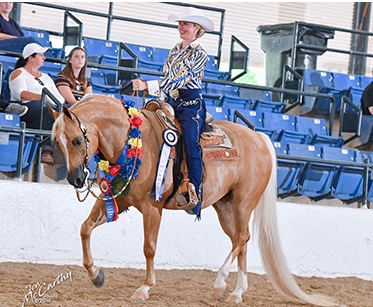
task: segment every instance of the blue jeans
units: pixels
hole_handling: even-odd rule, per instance
[[[175,115],[179,122],[182,130],[184,148],[186,157],[186,161],[188,169],[190,182],[194,184],[198,196],[200,201],[192,211],[199,217],[200,215],[202,195],[203,168],[202,155],[202,150],[200,144],[200,137],[203,131],[206,114],[206,110],[205,103],[202,97],[200,90],[187,90],[179,90],[179,97],[175,100],[168,98],[167,101],[175,110]]]
[[[27,106],[28,110],[26,114],[22,116],[21,120],[27,123],[25,127],[35,129],[40,129],[41,109],[41,103],[40,99],[35,101],[30,101],[26,103],[20,103],[23,105]],[[52,125],[53,127],[54,120],[50,113],[47,105],[43,107],[43,113],[42,130],[52,130]],[[54,149],[49,139],[43,147],[43,151],[45,150],[49,150],[53,152]]]

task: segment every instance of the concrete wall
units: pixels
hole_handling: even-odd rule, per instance
[[[0,261],[64,264],[81,264],[82,257],[79,232],[81,224],[89,213],[94,200],[91,196],[83,203],[77,201],[73,187],[65,184],[46,184],[4,180],[0,180]],[[368,210],[345,207],[331,207],[315,205],[303,205],[281,202],[277,203],[280,234],[284,250],[293,273],[302,276],[336,277],[343,276],[354,276],[372,281],[373,271],[373,210]],[[180,211],[164,211],[155,263],[157,269],[202,269],[217,270],[223,262],[230,250],[230,242],[220,229],[215,212],[211,207],[203,211],[201,222],[195,222],[194,217]],[[145,268],[145,260],[142,251],[143,234],[141,214],[132,207],[129,212],[120,215],[118,221],[103,225],[94,231],[92,239],[92,251],[97,265],[107,267]],[[255,238],[250,243],[248,255],[248,270],[259,274],[264,273]]]

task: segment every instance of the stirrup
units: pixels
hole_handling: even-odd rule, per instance
[[[179,194],[177,194],[176,193],[175,198],[177,201],[177,207],[178,209],[187,210],[191,210],[195,208],[199,202],[199,201],[194,184],[190,183],[189,184],[188,194],[189,202],[185,199],[187,198]]]

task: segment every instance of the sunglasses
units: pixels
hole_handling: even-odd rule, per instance
[[[35,80],[42,86],[44,86],[45,85],[42,80],[41,80],[37,77],[35,77]]]

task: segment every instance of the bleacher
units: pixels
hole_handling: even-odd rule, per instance
[[[40,139],[37,135],[25,133],[22,129],[19,115],[15,114],[0,113],[0,172],[5,173],[7,176],[12,177],[17,173],[20,175],[27,173],[31,170],[34,159],[39,145]]]
[[[312,118],[304,116],[284,113],[287,105],[281,101],[272,101],[264,95],[262,99],[252,99],[240,96],[240,87],[209,82],[205,82],[204,95],[207,106],[207,111],[212,114],[215,120],[226,120],[245,125],[254,130],[267,134],[271,139],[278,154],[287,155],[288,159],[278,158],[278,197],[297,196],[306,196],[313,200],[319,200],[332,197],[347,202],[359,201],[362,199],[364,176],[364,166],[345,166],[335,163],[324,164],[322,160],[364,163],[363,156],[358,150],[343,148],[344,141],[343,137],[330,135],[325,118]],[[306,91],[313,90],[320,92],[326,92],[325,87],[334,95],[346,95],[354,90],[361,89],[362,77],[358,76],[351,78],[330,72],[304,71],[304,86]],[[84,42],[89,61],[115,67],[123,59],[129,59],[136,60],[130,53],[124,51],[120,54],[119,42],[113,42],[84,38]],[[95,93],[119,95],[122,80],[118,80],[118,72],[112,69],[90,67],[90,76],[93,87]],[[128,44],[127,46],[137,57],[137,69],[143,69],[160,71],[159,65],[152,61],[152,56],[156,53],[155,48]],[[37,141],[25,142],[24,159],[22,166],[22,173],[29,171],[36,151]],[[49,73],[52,78],[63,68],[61,63],[46,62],[43,71]],[[15,159],[7,161],[8,167],[0,168],[2,172],[14,172],[16,163]],[[4,155],[19,150],[13,139],[12,144],[5,148]],[[12,70],[12,61],[4,61],[4,68],[8,72]],[[208,79],[222,80],[218,71],[215,75],[208,74]],[[319,107],[315,112],[325,116],[327,107]],[[306,162],[298,158],[312,158],[320,160],[319,162]],[[370,196],[373,200],[373,184],[370,180],[368,185],[372,191]],[[6,76],[3,82],[3,89],[6,89]],[[322,102],[315,102],[315,106],[322,106]],[[354,180],[354,186],[345,183]],[[298,157],[293,161],[291,157]],[[353,100],[357,98],[350,96]]]
[[[345,96],[351,100],[357,107],[361,107],[361,100],[362,93],[366,86],[373,81],[373,78],[362,75],[346,74],[327,71],[323,71],[308,69],[303,69],[303,90],[308,91],[315,91],[321,93],[329,94],[335,98],[334,112],[339,113],[340,111],[342,101],[342,97]],[[307,98],[304,105],[300,109],[301,114],[314,113],[321,115],[328,115],[330,111],[329,107],[330,105],[330,100],[323,98]]]
[[[205,71],[203,95],[206,102],[207,111],[212,114],[215,120],[225,120],[244,125],[253,130],[267,134],[272,141],[278,157],[278,196],[282,198],[292,196],[304,196],[314,201],[333,198],[338,199],[345,203],[360,202],[365,198],[369,201],[373,201],[373,181],[370,176],[371,170],[370,165],[373,161],[373,152],[347,147],[346,140],[342,135],[333,135],[326,118],[330,113],[330,99],[323,97],[305,97],[296,114],[288,109],[289,105],[285,100],[272,101],[268,94],[268,88],[262,88],[262,98],[251,97],[242,90],[245,86],[231,82],[231,73],[219,70],[215,56],[210,55]],[[159,78],[169,50],[152,46],[134,44],[130,42],[120,42],[87,37],[82,37],[82,44],[87,52],[89,73],[94,93],[119,97],[123,85],[135,77],[140,77],[146,80]],[[353,75],[310,69],[302,70],[301,91],[331,95],[335,101],[333,112],[340,113],[344,98],[348,98],[356,107],[360,109],[360,98],[363,90],[373,79],[362,75]],[[36,135],[26,134],[23,146],[21,134],[7,131],[20,126],[19,117],[17,123],[0,121],[0,155],[6,157],[0,166],[0,172],[11,174],[19,170],[23,174],[30,172],[41,139]],[[48,56],[56,61],[46,61],[41,70],[54,78],[62,68],[65,54],[64,49],[52,47],[48,31],[24,29],[25,34],[39,39],[41,44],[51,48]],[[9,93],[7,84],[10,73],[14,68],[17,57],[1,54],[0,61],[3,65],[2,94],[4,98],[9,99]],[[21,155],[22,165],[17,169],[17,163]],[[127,67],[136,71],[126,71]],[[356,110],[349,108],[350,113]],[[143,73],[143,71],[155,73]]]

